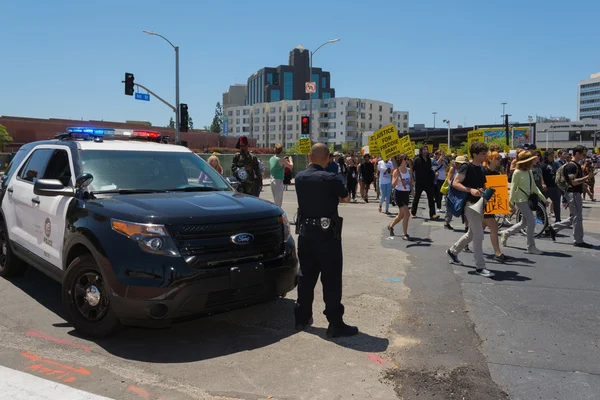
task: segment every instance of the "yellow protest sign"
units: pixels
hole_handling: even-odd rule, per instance
[[[427,144],[427,146],[429,153],[432,153],[433,151],[433,144]]]
[[[368,137],[368,141],[369,151],[370,155],[374,155],[376,156],[380,155],[379,145],[378,144],[376,139],[374,135],[372,135]]]
[[[509,153],[510,151],[511,150],[509,145],[505,145],[504,147],[504,151],[505,153]]]
[[[474,130],[468,132],[468,143],[469,149],[473,142],[479,142],[484,143],[485,141],[485,131],[483,130]]]
[[[402,152],[410,157],[412,157],[413,154],[414,156],[414,152],[410,138],[408,135],[406,135],[401,138],[400,139],[400,144],[399,142],[401,154]]]
[[[444,152],[446,155],[449,151],[448,145],[446,144],[439,144],[439,149],[444,151]]]
[[[462,149],[458,149],[457,151],[457,155],[460,156],[464,155],[464,153]]]
[[[594,149],[596,154],[599,154],[600,152],[600,148],[596,148]]]
[[[310,138],[300,138],[298,141],[298,150],[299,154],[309,154],[311,149],[311,142]]]
[[[500,175],[490,175],[486,176],[486,188],[494,188],[496,191],[490,200],[486,202],[485,209],[485,214],[510,214],[508,187],[508,178],[506,174],[502,174]]]
[[[379,150],[381,154],[382,158],[386,160],[392,157],[401,153],[400,142],[397,131],[394,125],[391,124],[376,131],[373,135],[379,146]]]

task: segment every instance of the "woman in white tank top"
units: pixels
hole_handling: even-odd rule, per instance
[[[409,240],[410,238],[407,232],[408,228],[408,224],[410,216],[408,207],[410,194],[412,185],[412,180],[410,170],[407,166],[408,158],[404,153],[394,158],[394,163],[396,167],[393,173],[392,182],[396,203],[399,208],[399,213],[388,227],[391,236],[394,236],[394,226],[402,221],[403,234],[402,239],[405,240]]]

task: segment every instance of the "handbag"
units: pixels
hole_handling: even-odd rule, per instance
[[[456,190],[452,185],[453,182],[457,174],[455,174],[450,183],[446,200],[448,210],[453,216],[458,217],[463,215],[467,197],[469,193]]]
[[[531,210],[536,210],[540,201],[539,197],[535,193],[531,192],[533,193],[528,194],[528,203]],[[530,183],[530,188],[533,188],[533,182],[532,173],[530,169],[529,173]],[[527,194],[522,188],[518,188],[524,193]]]
[[[440,193],[444,194],[445,195],[447,194],[449,190],[449,186],[448,177],[446,177],[446,178],[442,185],[440,189]]]

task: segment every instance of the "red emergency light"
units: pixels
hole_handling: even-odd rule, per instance
[[[159,132],[153,131],[138,130],[134,130],[131,135],[132,137],[145,138],[149,138],[153,139],[160,138],[161,134]]]

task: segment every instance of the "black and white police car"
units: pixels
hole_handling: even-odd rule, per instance
[[[285,295],[295,287],[298,267],[295,245],[285,213],[273,203],[238,193],[221,175],[186,147],[162,143],[157,132],[135,131],[125,140],[114,135],[113,129],[73,128],[55,139],[25,144],[16,154],[1,179],[0,276],[7,278],[22,274],[29,264],[62,284],[62,300],[67,318],[82,335],[101,337],[112,333],[119,325],[168,326],[172,321],[200,314],[221,311]]]

